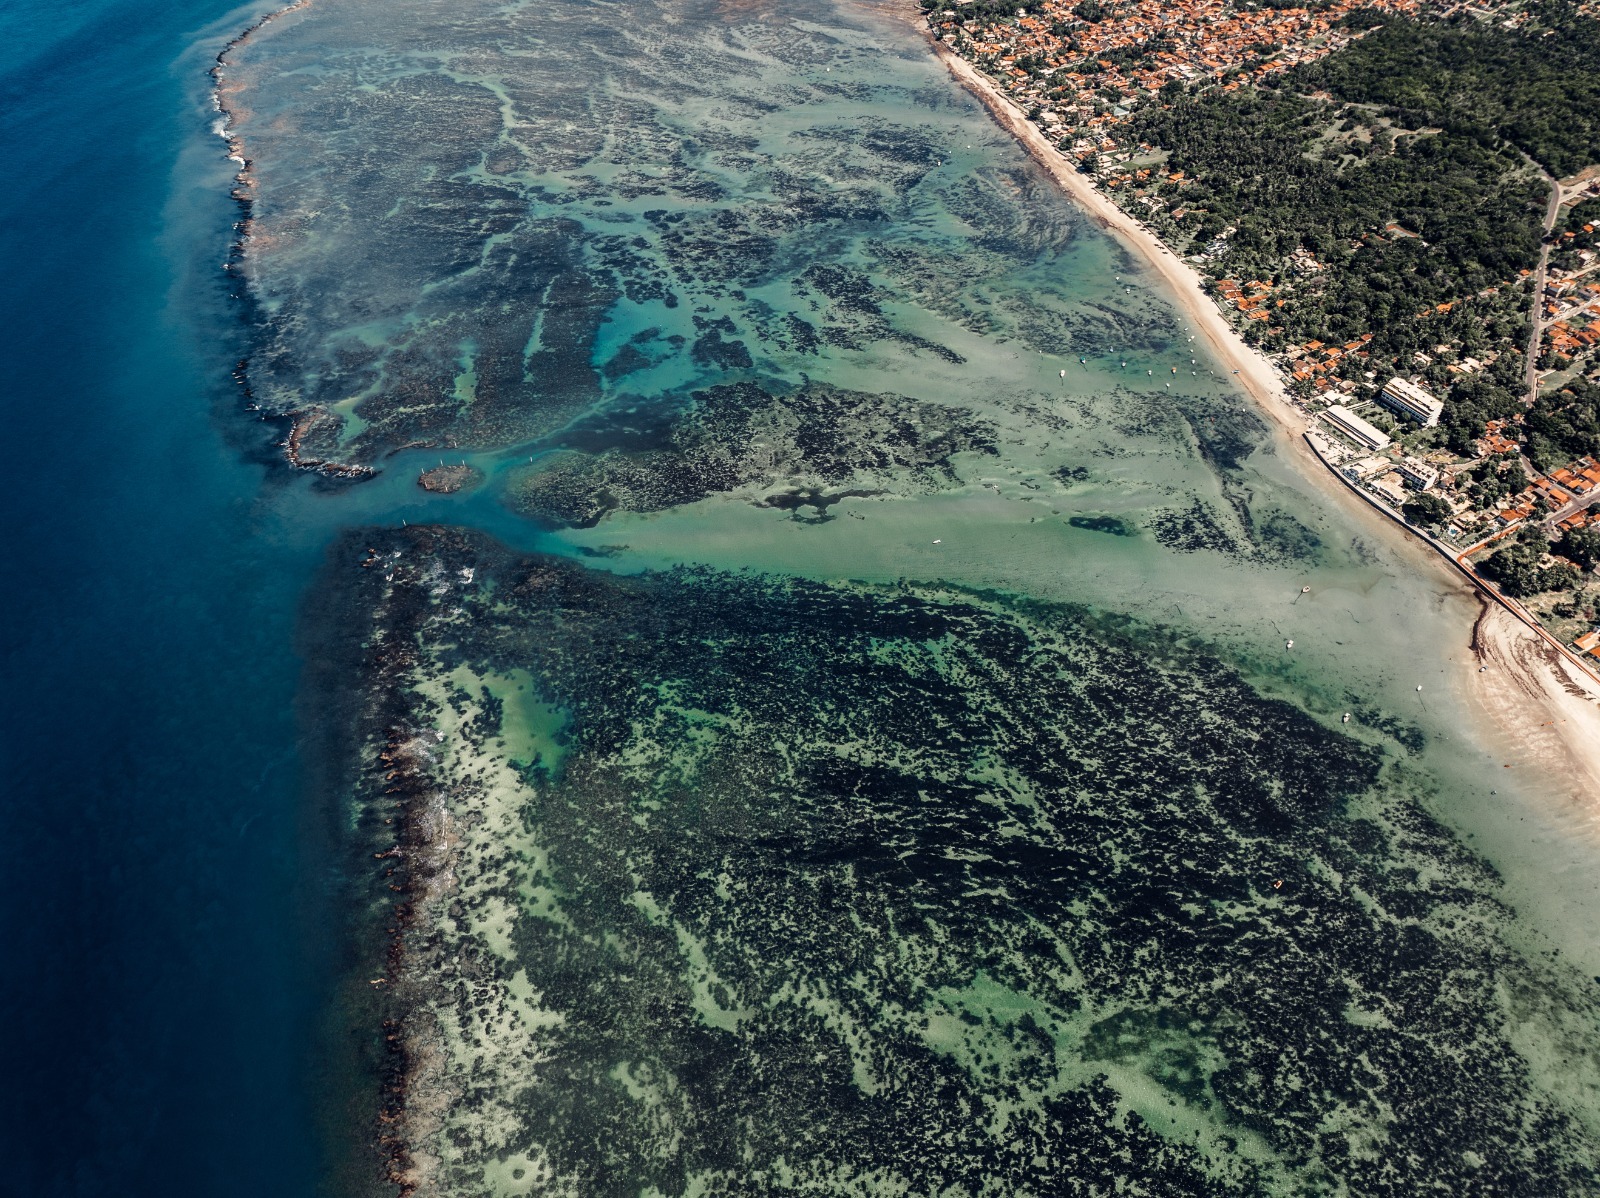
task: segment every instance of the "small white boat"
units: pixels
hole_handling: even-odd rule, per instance
[[[1310,585],[1303,585],[1301,593],[1303,594],[1310,593],[1311,589]]]
[[[1290,639],[1286,641],[1286,649],[1292,649],[1294,645],[1294,640]]]

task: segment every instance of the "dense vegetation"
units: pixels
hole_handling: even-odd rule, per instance
[[[1541,529],[1533,527],[1477,565],[1478,572],[1498,585],[1503,592],[1512,597],[1521,598],[1544,592],[1576,587],[1581,576],[1572,566],[1560,563],[1543,566],[1539,565],[1549,546]]]
[[[1266,87],[1163,96],[1171,103],[1146,106],[1129,123],[1135,140],[1169,151],[1164,171],[1185,171],[1183,182],[1159,182],[1155,189],[1164,202],[1154,219],[1165,234],[1198,249],[1233,228],[1225,252],[1208,267],[1212,275],[1274,282],[1269,321],[1246,329],[1249,339],[1277,349],[1314,339],[1336,345],[1370,332],[1369,360],[1348,360],[1333,373],[1359,380],[1365,372],[1420,371],[1447,400],[1444,435],[1454,450],[1467,453],[1486,421],[1518,411],[1530,295],[1520,273],[1537,264],[1547,186],[1528,159],[1562,176],[1600,159],[1600,22],[1561,7],[1542,9],[1530,31],[1512,32],[1463,17],[1432,24],[1394,18],[1345,50],[1287,73]],[[1416,357],[1445,343],[1462,356],[1496,360],[1480,374],[1453,373],[1448,357],[1429,363]],[[1291,255],[1302,247],[1328,270],[1292,269]],[[1600,217],[1600,205],[1585,204],[1568,224],[1576,230]]]
[[[1281,314],[1291,339],[1342,341],[1372,330],[1377,354],[1407,353],[1440,340],[1432,322],[1416,319],[1423,308],[1461,300],[1513,277],[1538,260],[1540,187],[1512,153],[1449,134],[1397,137],[1386,126],[1369,142],[1328,136],[1329,107],[1281,92],[1210,92],[1138,114],[1133,129],[1141,140],[1172,149],[1166,166],[1198,177],[1191,185],[1164,184],[1165,194],[1182,196],[1182,227],[1201,243],[1233,227],[1225,268],[1248,278],[1256,265],[1266,277],[1299,246],[1335,269],[1329,277],[1300,285]]]
[[[1600,386],[1580,379],[1572,381],[1556,393],[1542,395],[1528,412],[1525,419],[1526,451],[1530,460],[1541,470],[1553,469],[1579,456],[1600,457]]]
[[[1429,492],[1420,492],[1406,501],[1401,510],[1407,521],[1420,527],[1437,526],[1448,520],[1453,513],[1450,504],[1440,496]]]
[[[1575,562],[1584,569],[1592,569],[1600,560],[1600,527],[1589,526],[1583,528],[1568,530],[1557,545],[1557,552]]]
[[[1449,387],[1443,422],[1448,448],[1464,456],[1472,455],[1474,439],[1481,434],[1489,420],[1505,418],[1523,410],[1520,394],[1520,380],[1500,363],[1508,363],[1519,371],[1524,360],[1522,355],[1508,350],[1488,375],[1458,379]],[[1432,372],[1429,382],[1437,382],[1436,372]]]
[[[1564,177],[1600,160],[1600,22],[1568,5],[1550,5],[1538,11],[1528,30],[1516,33],[1460,15],[1440,24],[1393,20],[1348,50],[1297,70],[1284,83],[1297,90],[1327,90],[1339,99],[1384,105],[1407,127],[1434,126],[1492,147],[1506,142],[1529,155],[1557,177]]]
[[[1454,376],[1441,360],[1426,374],[1441,391],[1454,390],[1445,424],[1463,450],[1489,419],[1515,411],[1529,299],[1517,273],[1537,264],[1544,187],[1513,150],[1459,134],[1409,132],[1357,110],[1302,98],[1286,88],[1275,91],[1208,92],[1142,111],[1133,121],[1138,139],[1171,150],[1166,166],[1198,181],[1161,184],[1161,191],[1184,216],[1168,233],[1198,246],[1233,227],[1226,256],[1210,267],[1210,274],[1290,283],[1266,327],[1248,332],[1270,348],[1316,340],[1336,345],[1371,332],[1366,369],[1411,371],[1415,354],[1445,342],[1457,346],[1462,356],[1499,357],[1482,376]],[[1291,254],[1303,246],[1328,270],[1295,279],[1285,266]],[[1357,378],[1358,362],[1351,361],[1342,373]]]

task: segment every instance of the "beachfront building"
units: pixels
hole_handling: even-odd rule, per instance
[[[1398,473],[1392,472],[1384,476],[1368,480],[1367,486],[1382,499],[1394,507],[1401,507],[1406,501],[1405,489]]]
[[[1336,430],[1369,450],[1380,450],[1386,448],[1392,441],[1386,434],[1341,405],[1332,405],[1321,413],[1322,418]]]
[[[1423,388],[1398,376],[1390,379],[1379,394],[1379,402],[1425,427],[1437,426],[1444,403]]]
[[[1407,456],[1402,458],[1395,468],[1406,485],[1420,491],[1428,491],[1438,480],[1438,470],[1416,458]]]
[[[1343,469],[1346,476],[1358,481],[1372,475],[1384,472],[1392,468],[1392,462],[1387,456],[1370,456],[1344,465]]]

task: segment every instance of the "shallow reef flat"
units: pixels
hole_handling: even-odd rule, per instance
[[[832,583],[694,568],[621,576],[555,557],[516,555],[478,534],[433,526],[355,533],[335,550],[325,591],[341,616],[321,625],[346,688],[338,736],[354,783],[351,827],[373,859],[371,922],[389,941],[375,1001],[390,1048],[384,1147],[392,1181],[414,1193],[625,1195],[751,1194],[1584,1195],[1600,1174],[1599,987],[1558,960],[1519,953],[1493,872],[1428,815],[1412,750],[1401,740],[1356,740],[1286,701],[1264,697],[1203,645],[1123,617],[942,585]]]
[[[931,59],[909,29],[865,8],[775,1],[748,7],[675,0],[659,4],[384,3],[308,4],[232,52],[219,81],[232,135],[248,161],[241,194],[249,210],[238,264],[256,306],[258,344],[242,373],[257,405],[293,419],[297,459],[372,467],[401,447],[554,449],[592,454],[648,451],[712,387],[763,389],[772,405],[795,393],[852,392],[975,411],[999,395],[1098,395],[1120,381],[1160,391],[1178,357],[1146,373],[1180,338],[1171,310],[1148,292],[1117,282],[1133,269],[1110,240],[1085,234],[1084,220]],[[1182,378],[1193,387],[1222,389],[1201,365],[1193,378],[1184,352]]]

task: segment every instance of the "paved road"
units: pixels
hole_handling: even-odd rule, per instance
[[[1595,492],[1592,490],[1585,494],[1574,498],[1555,512],[1543,519],[1542,523],[1552,527],[1558,522],[1574,514],[1594,502],[1596,498]]]
[[[1574,664],[1587,676],[1596,677],[1596,670],[1587,659],[1581,658],[1555,637],[1518,601],[1503,594],[1496,585],[1480,576],[1467,559],[1475,551],[1491,541],[1508,534],[1511,530],[1503,530],[1467,549],[1448,545],[1425,530],[1408,524],[1403,516],[1343,474],[1325,452],[1321,436],[1312,430],[1304,433],[1304,439],[1319,460],[1352,493],[1439,553],[1461,571],[1483,595],[1500,604],[1563,657]]]

